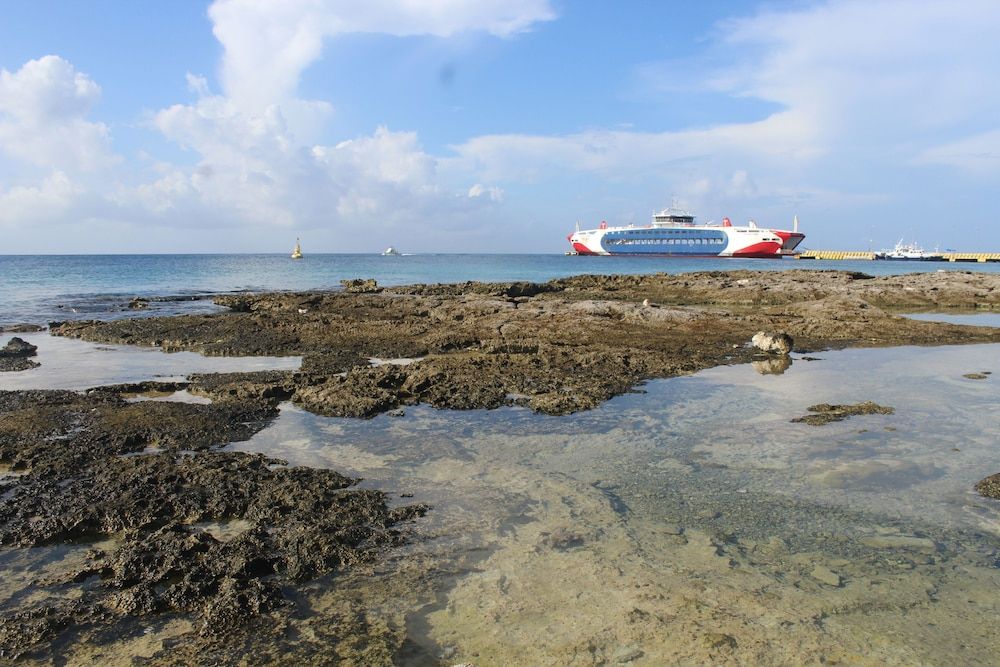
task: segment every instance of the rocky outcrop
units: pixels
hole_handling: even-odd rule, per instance
[[[29,597],[0,617],[0,656],[8,660],[45,646],[67,632],[99,637],[125,618],[184,613],[194,619],[197,636],[186,640],[191,645],[249,637],[256,619],[267,617],[270,626],[296,611],[283,589],[291,584],[374,561],[405,539],[400,524],[427,511],[422,504],[390,508],[382,491],[352,489],[357,481],[329,470],[287,467],[284,462],[256,454],[217,451],[220,444],[249,437],[269,423],[277,411],[268,405],[224,389],[241,382],[253,388],[255,377],[225,377],[200,376],[191,383],[227,398],[211,405],[163,402],[126,403],[117,393],[134,387],[100,387],[84,394],[65,391],[0,392],[0,462],[21,473],[0,495],[0,544],[9,548],[82,541],[109,535],[120,536],[113,547],[92,551],[86,562],[56,579],[37,582],[72,595]]]
[[[381,291],[375,279],[345,279],[340,281],[344,291],[348,293],[375,293]]]
[[[37,346],[28,343],[19,337],[13,337],[0,351],[0,372],[9,371],[20,371],[38,367],[40,364],[27,358],[37,355]]]
[[[788,354],[793,342],[799,350],[883,345],[1000,342],[999,329],[918,321],[893,315],[888,309],[931,298],[940,304],[964,302],[973,293],[1000,308],[1000,275],[955,273],[878,278],[847,272],[797,270],[786,272],[722,272],[643,276],[582,276],[543,283],[470,283],[379,288],[369,280],[350,281],[350,291],[227,295],[215,299],[235,312],[168,318],[147,318],[106,322],[68,322],[53,327],[53,333],[104,342],[157,345],[166,350],[193,350],[215,355],[303,355],[301,371],[276,382],[271,397],[288,395],[303,407],[322,414],[365,417],[419,402],[456,409],[521,405],[553,415],[591,408],[647,379],[686,374],[720,364],[745,363]],[[417,358],[413,365],[388,371],[368,369],[369,359]],[[759,332],[770,332],[767,354],[746,345],[746,341]],[[776,373],[787,367],[780,363],[758,364],[761,372]]]

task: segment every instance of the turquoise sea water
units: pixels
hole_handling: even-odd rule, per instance
[[[818,261],[596,257],[530,254],[505,255],[485,254],[425,254],[390,257],[362,254],[309,255],[297,262],[285,255],[194,255],[0,256],[0,326],[20,322],[42,323],[55,320],[195,312],[214,309],[209,301],[189,299],[207,294],[243,290],[297,290],[338,288],[342,278],[375,278],[380,284],[443,283],[469,281],[543,281],[577,274],[637,274],[746,269],[772,270],[793,269],[853,270],[879,275],[919,271],[953,270],[998,272],[1000,264],[968,264],[853,261],[835,262]],[[154,302],[146,312],[127,310],[127,301],[134,297],[178,297],[183,300]]]

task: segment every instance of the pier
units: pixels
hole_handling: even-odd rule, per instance
[[[871,251],[810,250],[806,250],[796,255],[797,259],[810,260],[875,260],[875,253]],[[923,260],[921,261],[970,262],[984,263],[989,262],[1000,262],[1000,253],[980,253],[946,252],[941,254],[941,259]]]

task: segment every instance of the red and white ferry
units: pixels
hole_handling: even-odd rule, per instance
[[[651,224],[644,227],[628,226],[612,227],[603,221],[598,229],[575,231],[567,237],[575,253],[581,255],[614,255],[765,258],[776,258],[792,254],[804,237],[798,230],[798,220],[795,216],[792,231],[762,228],[752,221],[743,226],[733,225],[728,218],[724,218],[721,225],[714,224],[696,225],[694,215],[672,207],[654,214]]]

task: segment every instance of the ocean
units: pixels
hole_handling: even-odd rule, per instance
[[[420,254],[396,256],[361,254],[316,254],[294,261],[284,254],[231,255],[227,254],[188,254],[184,255],[82,255],[0,256],[0,326],[23,322],[42,323],[72,319],[102,319],[141,315],[166,315],[217,310],[205,295],[237,291],[338,289],[342,279],[373,278],[383,285],[477,281],[543,281],[579,274],[638,274],[750,269],[757,270],[809,269],[861,271],[875,276],[920,271],[951,270],[999,272],[1000,264],[849,261],[824,261],[609,257],[588,257],[547,254]],[[129,310],[127,303],[134,297],[159,297],[144,311]]]

